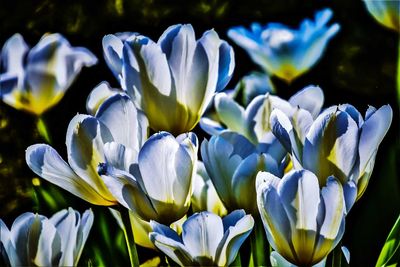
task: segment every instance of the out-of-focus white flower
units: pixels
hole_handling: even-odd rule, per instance
[[[363,0],[366,6],[369,13],[374,17],[376,21],[385,26],[398,32],[400,32],[400,5],[399,1],[393,0]]]
[[[12,266],[76,266],[78,262],[93,223],[93,212],[90,210],[85,211],[82,215],[78,212],[70,208],[56,213],[49,219],[44,216],[28,212],[21,215],[15,220],[10,231],[1,219],[0,222],[0,240],[5,252],[3,256],[6,263]]]
[[[47,110],[58,103],[77,76],[83,66],[91,66],[97,63],[97,59],[88,49],[81,47],[72,47],[66,39],[61,34],[52,34],[43,36],[37,45],[30,50],[20,34],[14,34],[4,45],[1,52],[1,60],[4,67],[4,72],[0,74],[0,98],[7,104],[17,109],[23,110],[39,116]]]

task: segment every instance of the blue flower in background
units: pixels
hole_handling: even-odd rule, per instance
[[[400,2],[396,0],[389,1],[383,1],[363,0],[370,14],[381,24],[387,27],[395,30],[400,33]]]
[[[182,235],[181,237],[174,231],[168,227],[152,220],[151,224],[154,232],[150,233],[150,238],[157,248],[159,249],[174,261],[181,266],[228,266],[234,261],[241,246],[252,230],[254,225],[254,220],[251,215],[246,215],[243,210],[236,210],[222,219],[217,215],[207,211],[194,214],[185,221],[182,227]]]
[[[14,34],[4,45],[1,52],[1,61],[4,67],[5,72],[0,74],[0,96],[5,103],[15,108],[29,112],[39,116],[47,110],[58,103],[77,76],[83,66],[91,66],[97,63],[97,59],[88,49],[81,47],[72,47],[66,39],[61,34],[56,34],[44,35],[37,45],[29,50],[29,48],[20,34]]]
[[[240,46],[248,52],[254,62],[261,66],[267,73],[275,75],[289,82],[305,72],[314,65],[321,56],[329,40],[339,31],[340,27],[337,23],[330,26],[327,25],[333,13],[330,9],[325,9],[316,13],[315,22],[308,19],[303,21],[298,29],[292,29],[280,23],[270,23],[264,26],[254,22],[249,30],[241,26],[232,28],[228,31],[228,35],[236,44]]]
[[[0,251],[5,253],[0,255],[5,261],[6,266],[77,266],[78,262],[92,226],[94,218],[92,210],[86,210],[82,215],[71,208],[67,208],[56,213],[49,219],[44,216],[28,212],[24,213],[17,218],[9,230],[2,220],[0,220]]]

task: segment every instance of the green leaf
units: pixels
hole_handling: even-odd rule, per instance
[[[382,249],[377,262],[376,265],[377,267],[388,266],[396,266],[397,264],[400,260],[400,216],[399,216],[390,233]]]

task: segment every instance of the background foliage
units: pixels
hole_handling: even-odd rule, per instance
[[[399,108],[396,101],[396,72],[398,35],[376,23],[368,13],[362,1],[337,0],[333,1],[262,0],[208,0],[193,1],[175,0],[100,0],[70,1],[52,0],[34,1],[15,0],[2,1],[0,11],[0,42],[1,46],[14,32],[20,32],[31,46],[35,45],[43,34],[49,32],[60,32],[75,46],[86,46],[101,60],[96,66],[84,70],[58,105],[44,115],[55,147],[65,157],[65,134],[69,121],[77,112],[85,113],[85,100],[91,89],[105,79],[117,88],[117,82],[103,60],[101,40],[104,34],[127,31],[139,32],[156,40],[169,25],[180,23],[191,23],[198,35],[213,27],[222,38],[228,40],[226,33],[230,27],[240,25],[248,26],[251,22],[280,22],[296,27],[303,18],[312,17],[315,11],[328,6],[334,11],[333,21],[341,24],[341,31],[329,44],[322,60],[307,73],[288,85],[277,79],[273,80],[281,97],[286,98],[305,86],[310,84],[319,85],[325,92],[325,106],[343,103],[351,103],[361,111],[365,111],[368,104],[378,106],[389,103],[395,112],[392,126],[378,153],[375,169],[366,193],[354,207],[346,221],[346,230],[343,243],[351,251],[351,266],[369,266],[375,263],[386,238],[400,211],[399,161]],[[36,131],[34,118],[0,103],[0,217],[10,224],[21,212],[32,211],[39,212],[48,216],[59,209],[70,206],[82,211],[90,206],[86,203],[43,181],[36,187],[32,182],[33,174],[25,164],[25,148],[33,143],[44,142]],[[94,208],[95,224],[80,263],[116,265],[126,265],[128,260],[120,230],[105,208]],[[243,50],[234,45],[236,60],[234,76],[227,88],[232,88],[242,76],[257,68]],[[141,249],[138,254],[144,259],[148,253]],[[47,199],[49,194],[54,195],[52,204]],[[199,126],[194,131],[201,133]]]

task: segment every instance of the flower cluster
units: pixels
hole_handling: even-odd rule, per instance
[[[143,35],[128,32],[105,36],[103,40],[104,57],[121,88],[113,88],[106,82],[100,83],[90,94],[87,100],[88,115],[79,114],[72,118],[66,133],[66,160],[49,144],[34,144],[26,149],[26,162],[35,174],[92,204],[111,207],[118,206],[129,213],[136,244],[164,252],[169,259],[180,265],[209,265],[228,266],[234,262],[243,244],[249,236],[255,265],[270,263],[259,261],[257,250],[269,255],[269,247],[257,247],[263,238],[272,246],[271,262],[285,265],[310,266],[323,263],[342,238],[347,214],[366,189],[380,145],[392,122],[392,109],[388,104],[377,109],[370,106],[363,117],[353,105],[345,104],[324,108],[324,95],[321,87],[309,85],[286,100],[274,94],[267,74],[252,74],[244,79],[239,89],[223,91],[231,78],[235,66],[233,48],[213,30],[206,31],[198,41],[191,25],[175,25],[168,28],[156,42]],[[3,101],[12,106],[39,115],[59,101],[82,67],[94,64],[97,58],[84,48],[72,48],[60,34],[46,36],[29,53],[26,60],[27,47],[20,35],[15,35],[3,46],[2,57],[6,70],[0,77]],[[17,218],[10,231],[1,220],[1,252],[9,265],[76,265],[93,221],[92,211],[86,211],[82,216],[70,208],[59,212],[49,219],[43,216],[26,213]],[[228,35],[248,52],[253,60],[266,71],[290,82],[306,71],[321,57],[327,43],[339,30],[339,24],[327,25],[332,15],[331,9],[317,12],[315,21],[305,20],[297,31],[275,23],[263,27],[254,23],[249,31],[240,26],[229,30]],[[200,122],[201,128],[211,136],[200,143],[192,129]],[[113,211],[125,232],[129,234],[124,215]],[[243,90],[244,101],[237,100],[238,90]]]

